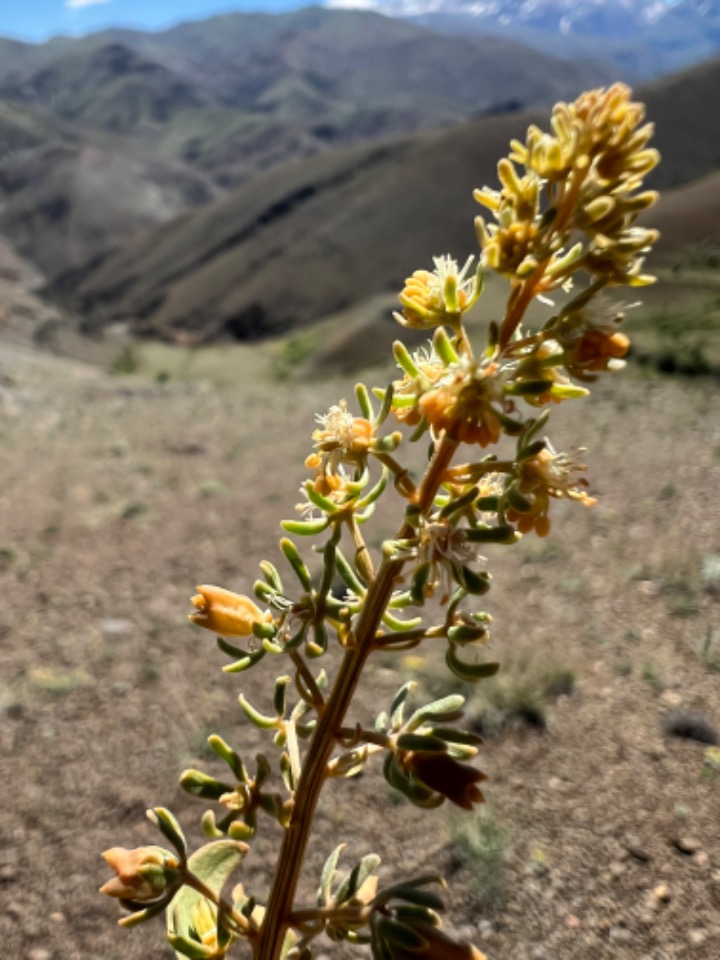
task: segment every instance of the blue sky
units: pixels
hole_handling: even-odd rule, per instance
[[[275,12],[322,1],[318,0],[0,0],[0,36],[12,37],[23,40],[40,41],[57,34],[83,34],[109,26],[126,26],[150,30],[163,28],[184,20],[197,19],[232,10],[246,10]],[[665,0],[669,3],[675,3],[679,0]]]
[[[224,0],[0,0],[0,36],[37,41],[59,33],[78,34],[89,32],[108,26],[129,26],[145,29],[158,29],[183,20],[198,19],[231,10],[251,10],[271,12],[309,4],[311,0]]]

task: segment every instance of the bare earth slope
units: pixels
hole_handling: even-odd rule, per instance
[[[214,582],[245,592],[256,576],[260,557],[277,558],[278,519],[292,512],[315,413],[338,399],[337,384],[266,385],[257,352],[237,349],[236,382],[221,389],[200,381],[165,384],[109,378],[98,370],[5,346],[0,363],[0,441],[6,452],[0,507],[4,606],[0,620],[0,776],[5,787],[0,824],[0,932],[7,957],[62,960],[167,960],[171,955],[159,924],[130,932],[117,929],[117,907],[95,891],[108,875],[98,851],[158,841],[143,814],[148,805],[171,805],[196,844],[204,804],[181,795],[175,785],[182,768],[214,769],[204,739],[216,730],[251,757],[261,745],[258,732],[240,719],[239,689],[263,707],[261,675],[223,676],[224,656],[184,618],[195,583]],[[421,812],[393,802],[377,773],[337,784],[323,804],[305,896],[312,899],[322,861],[340,840],[348,842],[345,862],[354,862],[373,845],[383,857],[383,880],[438,869],[450,879],[450,920],[495,960],[716,960],[720,952],[720,775],[705,762],[706,745],[665,735],[662,722],[671,711],[690,710],[720,728],[718,580],[703,572],[720,552],[720,517],[713,493],[720,479],[716,386],[617,380],[592,402],[562,414],[553,438],[560,448],[586,442],[596,508],[558,510],[551,539],[486,550],[495,579],[486,603],[495,618],[491,653],[503,662],[511,702],[530,704],[548,670],[565,677],[560,698],[545,707],[545,731],[521,724],[488,741],[481,755],[488,805],[474,821],[481,840],[469,849],[460,842],[452,810]],[[373,671],[355,715],[363,723],[388,704],[404,674],[390,655]],[[267,824],[243,867],[243,883],[263,900],[277,837]],[[415,663],[424,698],[440,667]],[[382,512],[375,529],[378,540],[393,527]],[[327,955],[346,960],[342,945],[327,945]],[[474,700],[470,715],[482,714],[482,700]]]

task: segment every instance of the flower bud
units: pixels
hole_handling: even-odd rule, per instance
[[[267,623],[273,619],[270,613],[263,613],[251,599],[212,585],[197,586],[198,594],[191,598],[191,602],[197,611],[189,615],[189,619],[198,625],[224,637],[246,637],[253,635],[253,624],[258,623]]]
[[[106,851],[101,855],[116,874],[100,888],[100,892],[111,897],[139,902],[154,901],[161,897],[166,891],[177,883],[180,877],[178,869],[179,863],[178,859],[168,851],[156,846],[131,849],[116,847]]]

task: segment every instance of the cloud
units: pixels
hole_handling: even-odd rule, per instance
[[[96,5],[105,4],[109,3],[111,0],[65,0],[65,6],[67,9],[74,10],[80,9]]]

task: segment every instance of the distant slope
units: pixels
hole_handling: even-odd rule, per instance
[[[706,245],[720,247],[720,170],[691,184],[663,194],[658,204],[646,219],[660,230],[661,238],[657,248],[657,255],[663,260],[675,261],[684,253]]]
[[[39,267],[48,279],[96,259],[118,244],[135,236],[142,230],[175,216],[188,207],[208,203],[217,193],[201,175],[185,169],[155,162],[146,162],[82,143],[78,145],[63,143],[10,157],[0,164],[0,194],[4,199],[0,213],[0,232],[11,238],[16,249]]]
[[[211,206],[168,223],[107,258],[98,268],[65,279],[55,290],[98,324],[116,319],[129,319],[137,331],[171,337],[180,329],[208,339],[220,336],[255,337],[284,330],[340,309],[381,290],[397,288],[410,270],[429,264],[431,256],[450,251],[460,258],[477,249],[471,221],[477,209],[471,197],[473,186],[496,182],[496,164],[512,137],[522,135],[529,122],[547,123],[546,111],[480,120],[452,130],[374,147],[358,148],[277,169]],[[720,87],[720,59],[645,91],[649,117],[658,123],[656,142],[665,158],[653,181],[659,187],[673,187],[720,168],[720,113],[709,111],[700,117],[696,107]]]
[[[194,86],[162,65],[141,57],[129,49],[118,44],[109,44],[89,51],[79,51],[62,57],[14,84],[0,85],[0,99],[46,109],[49,113],[69,121],[118,132],[125,132],[143,124],[167,123],[182,110],[197,109],[211,105],[212,99],[201,89]]]

